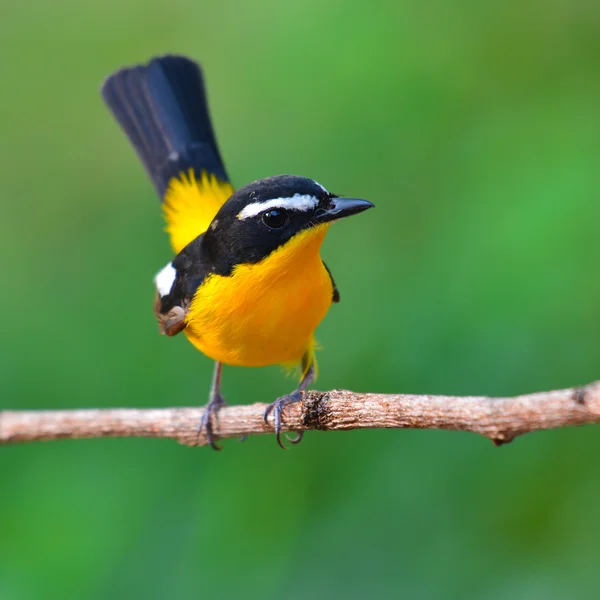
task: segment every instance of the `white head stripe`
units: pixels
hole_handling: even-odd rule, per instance
[[[312,182],[314,183],[318,186],[327,194],[329,194],[329,193],[324,186],[323,186],[319,183],[315,181]]]
[[[242,220],[256,216],[264,211],[277,208],[300,211],[308,211],[315,208],[320,201],[317,197],[310,195],[295,194],[294,196],[286,198],[278,198],[272,199],[262,202],[257,202],[247,205],[237,216],[238,219]]]
[[[176,277],[176,271],[172,264],[173,263],[169,263],[155,276],[154,281],[156,287],[160,297],[162,298],[170,293],[172,287]]]

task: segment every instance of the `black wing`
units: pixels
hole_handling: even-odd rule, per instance
[[[340,294],[334,279],[330,270],[324,261],[323,260],[323,264],[327,271],[330,277],[333,287],[333,291],[332,302],[335,303],[339,303],[340,301]]]

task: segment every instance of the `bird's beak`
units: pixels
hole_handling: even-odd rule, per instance
[[[347,217],[364,211],[375,206],[374,204],[365,200],[354,198],[336,197],[331,199],[329,205],[325,208],[321,208],[316,211],[315,218],[319,223],[323,223]]]

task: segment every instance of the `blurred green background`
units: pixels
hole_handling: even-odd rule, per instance
[[[510,0],[504,3],[395,1],[366,3],[309,0],[301,3],[108,0],[94,4],[68,0],[30,3],[2,0],[0,26],[0,161],[1,191],[0,248],[2,258],[0,408],[162,407],[205,403],[212,364],[184,340],[158,336],[152,313],[153,275],[170,257],[158,202],[138,160],[99,99],[99,85],[111,70],[169,51],[192,55],[205,66],[213,117],[226,163],[236,184],[285,171],[315,178],[334,191],[371,199],[378,209],[334,227],[323,251],[343,296],[320,327],[320,389],[342,387],[361,391],[505,395],[583,384],[599,378],[600,262],[600,3],[583,0]],[[97,440],[26,445],[0,448],[0,599],[220,598],[593,598],[600,588],[600,426],[533,434],[499,449],[473,434],[429,431],[370,431],[306,434],[303,444],[283,453],[272,436],[227,442],[221,454],[161,440]],[[276,367],[258,370],[225,368],[223,390],[231,403],[268,401],[293,385]]]

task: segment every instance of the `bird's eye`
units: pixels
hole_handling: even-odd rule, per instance
[[[283,227],[287,223],[288,219],[288,215],[285,210],[277,209],[273,209],[264,213],[262,217],[263,223],[268,227],[272,229],[279,229]]]

